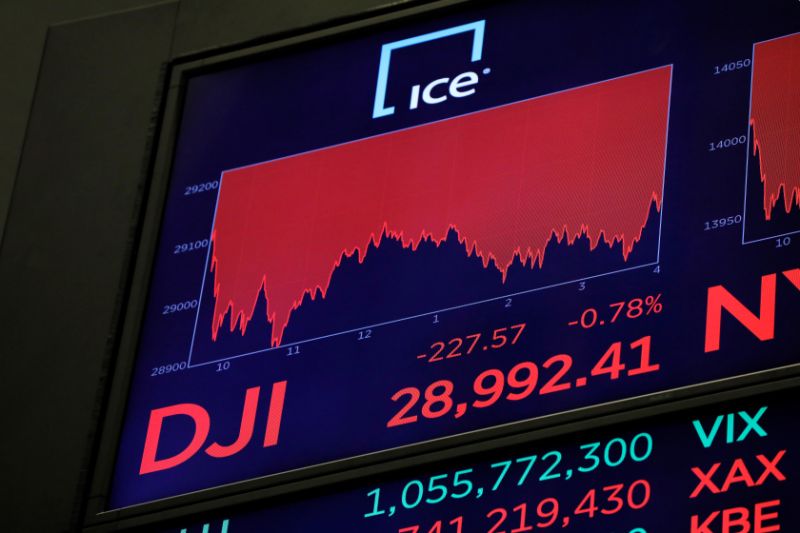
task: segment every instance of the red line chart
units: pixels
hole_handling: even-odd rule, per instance
[[[763,207],[765,218],[769,221],[782,193],[784,210],[788,213],[795,207],[800,207],[800,130],[800,33],[754,45],[754,54],[750,124],[753,130],[754,143],[754,153],[760,161],[761,179],[764,189]]]
[[[753,202],[759,202],[763,211],[763,220],[768,222],[774,219],[778,211],[788,214],[800,213],[800,128],[800,33],[753,44],[753,55],[749,123],[752,151],[748,156],[747,175],[751,172],[750,159],[751,155],[758,163],[758,172],[762,191],[761,198],[749,198]],[[745,197],[749,191],[746,180]]]
[[[207,276],[213,285],[214,310],[212,323],[196,326],[195,335],[209,335],[215,340],[228,316],[231,332],[244,333],[252,319],[257,300],[262,292],[267,302],[267,319],[272,326],[271,347],[280,346],[289,321],[306,296],[325,299],[334,272],[346,257],[368,260],[368,250],[392,238],[413,251],[423,242],[441,243],[454,230],[466,256],[479,256],[485,268],[497,270],[504,280],[514,260],[536,269],[546,261],[546,244],[554,237],[570,244],[580,237],[589,239],[591,249],[619,245],[625,262],[640,239],[653,205],[661,216],[672,66],[663,67],[414,127],[223,172],[212,231]]]

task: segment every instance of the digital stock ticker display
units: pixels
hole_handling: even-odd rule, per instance
[[[510,448],[467,461],[459,460],[390,478],[381,483],[370,481],[297,502],[279,504],[235,513],[226,513],[160,530],[164,533],[246,533],[266,531],[326,531],[416,533],[584,532],[645,533],[791,532],[800,529],[800,509],[786,496],[798,494],[798,433],[795,425],[797,388],[792,390],[636,422]]]
[[[748,2],[519,2],[472,3],[191,74],[185,84],[169,183],[111,485],[112,509],[615,401],[798,363],[800,291],[800,4],[794,0]],[[464,502],[440,514],[428,478],[383,484],[334,516],[357,517],[350,531],[526,531],[602,519],[605,531],[655,531],[646,526],[675,520],[666,501],[648,502],[661,480],[686,493],[694,465],[721,485],[725,477],[786,486],[784,466],[794,461],[780,439],[790,416],[788,403],[771,408],[776,420],[762,436],[759,405],[698,426],[680,418],[653,429],[646,424],[601,437],[577,436],[549,450],[532,445],[517,454],[443,471],[448,496]],[[707,456],[749,419],[742,446],[770,442],[732,465],[710,469]],[[773,513],[792,513],[766,496],[747,512],[770,523]],[[523,487],[550,477],[562,479],[530,499]],[[468,512],[480,479],[487,507]],[[646,521],[627,520],[644,506],[655,510]],[[573,474],[569,495],[557,486]],[[428,497],[412,514],[400,509]],[[701,488],[699,502],[715,491]]]

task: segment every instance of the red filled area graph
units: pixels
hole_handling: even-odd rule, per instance
[[[498,270],[504,281],[509,268],[516,259],[533,269],[546,261],[545,247],[554,236],[560,243],[588,237],[591,247],[620,245],[625,261],[639,240],[653,204],[660,212],[672,67],[665,67],[382,135],[225,172],[221,182],[214,226],[210,267],[215,301],[211,335],[215,340],[228,315],[231,331],[245,332],[262,290],[267,302],[267,319],[272,326],[272,346],[280,345],[283,332],[305,296],[325,298],[333,274],[346,256],[365,261],[371,244],[377,249],[385,239],[394,239],[414,251],[422,241],[443,242],[451,230],[456,232],[466,256],[480,256],[485,268]]]
[[[770,220],[776,207],[788,213],[795,207],[800,207],[800,33],[756,44],[754,48],[750,125],[753,131],[753,155],[758,157],[760,165],[760,177],[763,187],[763,207],[765,219]],[[777,205],[782,197],[782,206]]]

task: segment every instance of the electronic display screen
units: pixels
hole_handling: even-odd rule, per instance
[[[197,72],[186,80],[170,178],[108,503],[116,508],[617,400],[800,362],[800,252],[800,3],[793,0],[738,2],[599,2],[559,1],[470,3]]]
[[[374,481],[297,501],[237,512],[221,512],[202,521],[160,530],[166,533],[245,533],[269,530],[291,532],[326,531],[413,533],[485,533],[542,531],[632,533],[792,532],[800,530],[798,432],[795,422],[797,390],[653,418],[496,451],[478,458],[454,461],[379,482]]]

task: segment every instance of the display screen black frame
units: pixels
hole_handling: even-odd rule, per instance
[[[508,424],[252,479],[119,509],[107,509],[115,459],[136,357],[140,331],[160,231],[187,82],[192,76],[266,58],[304,47],[315,47],[364,32],[372,32],[417,19],[446,13],[464,4],[478,4],[480,0],[437,0],[388,5],[347,20],[337,20],[209,52],[171,59],[165,66],[153,136],[147,150],[148,182],[143,189],[137,227],[137,238],[130,279],[124,281],[126,296],[123,302],[119,337],[115,341],[114,365],[102,421],[102,430],[84,514],[84,526],[91,531],[113,530],[145,525],[254,501],[283,496],[301,491],[439,461],[520,442],[587,429],[757,393],[773,391],[800,384],[800,363],[758,372],[591,406],[557,414]]]

